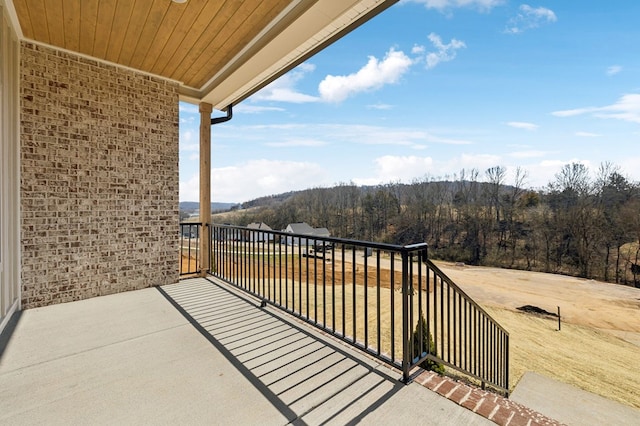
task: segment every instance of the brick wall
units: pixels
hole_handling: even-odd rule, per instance
[[[35,44],[23,42],[21,46],[21,188],[22,234],[22,306],[28,308],[176,282],[178,278],[178,187],[178,88],[176,84]]]

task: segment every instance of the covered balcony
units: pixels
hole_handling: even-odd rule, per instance
[[[427,260],[425,246],[398,247],[326,238],[304,238],[305,247],[282,244],[280,232],[259,230],[270,238],[246,238],[247,229],[213,226],[210,209],[211,125],[232,117],[233,107],[300,63],[391,6],[397,0],[159,1],[64,0],[60,2],[29,0],[0,0],[0,338],[0,424],[126,423],[182,423],[301,424],[390,423],[477,424],[512,421],[515,411],[482,404],[498,397],[423,373],[417,366],[429,361],[466,374],[480,385],[508,393],[508,334]],[[178,210],[178,101],[197,103],[200,113],[200,225],[186,249],[194,251],[194,277],[180,281],[179,253],[184,253]],[[435,393],[417,382],[437,384]],[[387,263],[390,273],[382,276],[380,264]]]

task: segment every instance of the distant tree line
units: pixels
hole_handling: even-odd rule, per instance
[[[283,229],[290,223],[305,221],[314,227],[327,227],[333,236],[398,244],[428,242],[430,257],[476,265],[484,265],[558,273],[640,286],[640,184],[623,176],[616,165],[604,162],[593,175],[584,164],[566,164],[542,190],[526,189],[527,172],[519,168],[508,183],[506,168],[497,165],[484,171],[464,170],[449,180],[422,179],[409,184],[393,183],[372,187],[364,187],[343,183],[331,188],[316,188],[280,196],[263,198],[244,204],[253,208],[239,211],[232,218],[233,224],[244,225],[253,222],[265,222],[274,229]]]

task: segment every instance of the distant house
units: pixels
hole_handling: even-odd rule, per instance
[[[301,223],[295,223],[289,224],[285,230],[285,232],[290,233],[296,234],[313,235],[315,230],[311,226],[304,222],[299,222]]]
[[[326,228],[314,228],[314,234],[319,237],[330,237],[331,235],[328,229]]]
[[[258,242],[273,241],[274,235],[270,233],[264,232],[258,232],[250,231],[246,239],[248,241],[254,242]],[[263,222],[259,223],[255,222],[247,225],[247,229],[248,228],[252,230],[257,230],[272,231],[272,228]]]
[[[315,237],[330,237],[330,231],[326,228],[314,228],[304,222],[294,223],[288,225],[284,231],[288,233],[304,235],[307,235]],[[308,244],[306,238],[291,237],[287,237],[286,241],[287,245],[298,245],[305,246]],[[309,244],[314,244],[314,241],[309,241]]]

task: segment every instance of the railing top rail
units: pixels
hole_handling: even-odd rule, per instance
[[[372,242],[352,239],[319,236],[314,234],[297,234],[284,231],[258,229],[254,228],[249,228],[241,226],[225,224],[213,224],[211,226],[229,229],[234,229],[242,231],[249,231],[259,233],[266,233],[275,235],[279,235],[287,237],[303,238],[327,242],[337,243],[345,245],[351,245],[377,249],[385,251],[391,251],[396,252],[420,250],[428,247],[427,243],[421,243],[405,246],[393,244]]]
[[[509,334],[494,318],[479,305],[463,290],[456,284],[437,266],[429,259],[427,259],[426,262],[429,267],[439,274],[442,279],[451,287],[453,288],[465,298],[469,302],[477,309],[485,315],[489,319],[504,333],[508,336]]]
[[[202,222],[180,222],[179,225],[182,226],[192,225],[194,226],[198,225],[202,225]]]
[[[421,250],[428,248],[428,244],[426,243],[416,243],[404,246],[403,247],[404,249],[408,251]]]

